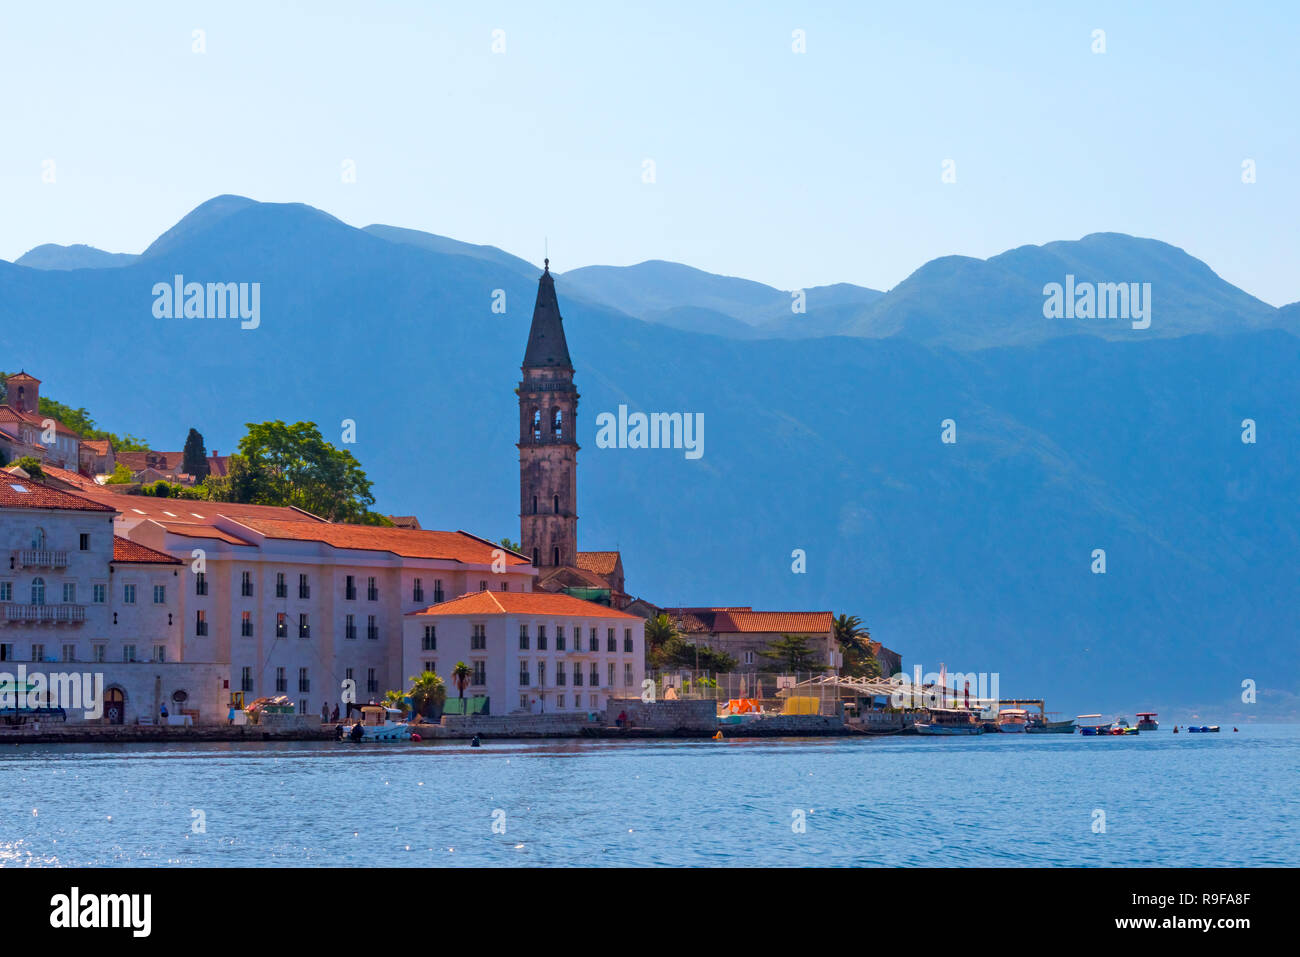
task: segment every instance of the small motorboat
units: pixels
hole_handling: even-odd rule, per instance
[[[401,720],[402,712],[398,710],[370,704],[360,706],[348,704],[349,718],[353,710],[359,711],[360,716],[354,723],[337,725],[336,738],[341,741],[349,741],[358,743],[400,741],[409,740],[412,736],[411,726],[406,722]]]
[[[1121,717],[1116,720],[1108,730],[1107,733],[1113,736],[1131,735],[1135,735],[1140,733],[1138,728],[1130,725],[1126,717]]]
[[[1071,734],[1075,729],[1075,721],[1071,719],[1063,720],[1048,720],[1047,715],[1031,718],[1025,729],[1025,733],[1048,733]]]
[[[1158,730],[1157,713],[1151,712],[1140,712],[1136,714],[1138,719],[1137,726],[1138,730],[1143,731],[1154,731]]]
[[[1108,734],[1111,727],[1112,722],[1103,719],[1100,714],[1078,715],[1075,720],[1081,736],[1100,736]]]
[[[1189,726],[1186,730],[1190,733],[1216,733],[1220,732],[1220,726],[1206,726]]]

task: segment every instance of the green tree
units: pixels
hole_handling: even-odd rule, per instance
[[[834,621],[834,635],[843,657],[842,673],[849,676],[873,678],[880,676],[880,665],[871,650],[871,638],[868,630],[862,623],[858,617],[841,614]]]
[[[725,652],[703,645],[690,642],[678,635],[670,639],[659,647],[654,664],[664,668],[686,668],[718,674],[733,672],[738,664],[738,660]]]
[[[522,544],[514,542],[508,537],[506,537],[500,540],[499,544],[504,548],[511,551],[522,554]]]
[[[182,471],[194,477],[196,483],[204,481],[209,473],[209,468],[206,450],[202,435],[195,428],[190,428],[183,449]]]
[[[33,456],[22,456],[12,465],[23,470],[33,479],[38,481],[42,481],[46,478],[41,461]]]
[[[411,686],[408,693],[417,714],[427,717],[433,717],[434,713],[443,706],[446,698],[446,686],[442,678],[434,672],[425,670],[418,675],[410,677]]]
[[[129,484],[132,480],[132,472],[123,462],[116,462],[113,473],[105,480],[105,484]]]
[[[390,690],[385,693],[381,703],[386,707],[395,709],[405,712],[408,707],[406,700],[406,693],[400,690]]]
[[[818,655],[809,645],[809,638],[805,635],[782,634],[780,638],[758,653],[774,662],[763,670],[787,673],[822,671],[827,667],[818,661]]]
[[[248,432],[240,442],[238,454],[231,457],[228,477],[211,485],[207,494],[215,500],[283,506],[297,506],[331,521],[392,525],[388,519],[369,510],[374,501],[370,482],[353,455],[326,442],[314,422],[299,422],[291,425],[278,421],[247,424]]]
[[[41,397],[38,403],[38,413],[56,419],[80,434],[81,438],[96,440],[109,439],[117,451],[147,451],[150,447],[145,440],[130,435],[118,436],[111,432],[99,429],[87,410],[83,408],[76,409],[46,397]],[[7,379],[9,374],[0,373],[0,404],[7,402]]]
[[[646,660],[648,664],[654,664],[658,661],[660,649],[679,636],[679,631],[676,624],[668,614],[662,613],[646,622],[644,634]]]
[[[451,674],[452,681],[458,689],[459,694],[458,696],[461,702],[461,714],[465,713],[463,702],[465,689],[469,686],[473,673],[471,667],[462,661],[458,661]]]

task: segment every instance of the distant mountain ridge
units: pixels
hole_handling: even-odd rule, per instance
[[[801,321],[868,322],[870,335],[749,339],[672,327],[605,304],[564,273],[555,279],[579,390],[579,537],[583,549],[621,548],[631,592],[663,604],[835,609],[861,615],[877,639],[902,652],[906,668],[998,672],[1003,695],[1042,696],[1065,713],[1166,711],[1209,701],[1215,719],[1239,723],[1260,712],[1300,718],[1300,687],[1291,640],[1300,606],[1300,421],[1300,340],[1288,325],[1295,309],[1271,310],[1165,243],[1106,237],[1026,249],[989,260],[937,260],[874,302],[815,303]],[[191,425],[227,451],[251,421],[309,419],[337,442],[344,418],[357,423],[356,454],[372,479],[383,512],[418,515],[424,527],[465,528],[492,538],[518,535],[517,383],[539,272],[489,253],[351,227],[309,206],[222,201],[170,229],[136,261],[110,268],[53,271],[0,262],[0,355],[44,380],[47,392],[164,447],[177,447]],[[1042,284],[1064,269],[1084,277],[1153,282],[1156,329],[1167,301],[1172,335],[1092,334],[1041,318]],[[702,413],[707,421],[704,457],[694,462],[671,450],[599,449],[594,416],[619,407]],[[155,319],[150,289],[178,272],[195,281],[259,281],[262,324],[254,331],[225,320]],[[757,328],[716,307],[740,308],[715,292],[708,305],[666,307]],[[1258,711],[1239,703],[1244,678],[1260,686]],[[763,305],[770,293],[713,281]],[[1107,550],[1107,574],[1090,571],[1094,548]],[[1244,419],[1258,423],[1258,442],[1241,442]],[[955,422],[956,444],[941,442],[941,422]],[[806,573],[791,571],[793,550],[806,553]],[[494,290],[505,292],[506,313],[493,313]]]

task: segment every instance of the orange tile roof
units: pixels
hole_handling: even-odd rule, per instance
[[[585,552],[579,551],[577,555],[577,567],[593,572],[598,575],[606,576],[614,573],[620,556],[619,551],[593,551]]]
[[[469,593],[409,614],[414,615],[486,615],[511,614],[611,618],[616,619],[641,620],[639,616],[615,610],[607,606],[583,600],[566,594],[543,592],[504,592],[485,590]]]
[[[406,529],[363,525],[246,519],[231,516],[242,524],[270,538],[279,539],[322,542],[336,548],[386,551],[403,557],[450,560],[466,564],[489,565],[494,561],[494,551],[504,552],[506,565],[519,566],[529,564],[527,560],[485,540],[461,531],[456,532]]]
[[[106,439],[102,440],[83,439],[81,443],[101,455],[107,455],[110,449],[110,440]]]
[[[0,417],[12,422],[24,422],[39,430],[43,430],[45,421],[49,420],[53,422],[57,433],[71,436],[80,439],[80,434],[53,417],[37,413],[22,412],[7,405],[0,407]]]
[[[140,495],[127,495],[112,491],[112,486],[102,486],[95,490],[86,489],[85,496],[99,502],[111,505],[124,514],[134,518],[148,518],[164,523],[211,525],[222,515],[238,521],[259,518],[321,523],[325,520],[297,508],[220,502],[178,498],[158,498]]]
[[[162,527],[168,532],[185,537],[191,537],[223,541],[235,545],[255,547],[253,543],[215,527],[207,525],[170,522],[161,522]]]
[[[114,512],[114,508],[101,504],[86,497],[55,489],[30,479],[22,479],[10,473],[0,474],[0,507],[56,509],[60,510]]]
[[[79,489],[84,490],[97,491],[102,488],[94,480],[75,472],[43,464],[41,469],[47,477],[75,486]]]
[[[119,563],[184,564],[181,560],[120,536],[114,536],[114,554],[113,561]]]
[[[833,614],[829,612],[777,612],[755,611],[749,606],[666,608],[665,612],[671,617],[682,621],[686,631],[693,633],[705,632],[718,633],[780,633],[813,634],[830,633],[833,629]]]

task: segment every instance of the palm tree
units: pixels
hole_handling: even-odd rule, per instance
[[[655,663],[661,650],[670,642],[679,637],[680,634],[676,624],[667,613],[661,613],[654,618],[647,621],[644,634],[647,664]]]
[[[416,713],[426,717],[432,717],[435,709],[441,707],[446,697],[446,688],[443,679],[434,672],[425,670],[420,674],[409,678],[412,684],[408,694]]]
[[[397,709],[405,712],[408,706],[405,700],[406,694],[400,690],[389,690],[385,694],[382,700],[382,704],[387,707]]]
[[[842,670],[847,675],[871,677],[879,676],[879,666],[871,652],[870,644],[871,638],[868,630],[857,616],[842,614],[833,621],[834,636],[842,652],[844,665]]]
[[[464,695],[465,689],[469,686],[473,673],[471,667],[462,661],[458,661],[451,674],[452,681],[458,687],[461,704],[460,714],[465,714],[464,703]]]

